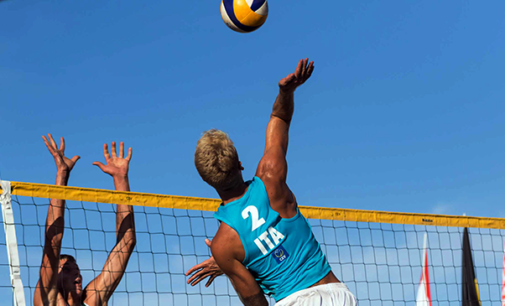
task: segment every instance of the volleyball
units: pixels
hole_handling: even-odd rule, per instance
[[[221,5],[221,15],[223,20],[228,27],[237,32],[246,33],[254,31],[263,25],[267,18],[268,14],[268,4],[266,0],[222,0]]]

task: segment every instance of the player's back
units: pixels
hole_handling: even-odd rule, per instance
[[[296,215],[289,219],[281,218],[278,213],[271,208],[266,189],[260,178],[254,176],[253,180],[247,182],[248,188],[245,194],[239,199],[220,207],[214,216],[219,220],[227,224],[237,232],[241,240],[245,253],[245,257],[242,263],[247,267],[265,293],[270,295],[277,301],[284,298],[293,293],[307,288],[316,283],[331,271],[330,267],[315,238],[307,221],[298,210]]]

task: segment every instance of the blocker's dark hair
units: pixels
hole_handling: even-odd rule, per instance
[[[60,259],[60,261],[65,259],[68,262],[76,263],[76,261],[74,257],[70,255],[66,254],[60,254],[59,261]]]

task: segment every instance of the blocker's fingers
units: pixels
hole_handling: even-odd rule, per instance
[[[120,142],[120,147],[119,156],[120,158],[124,158],[124,142]]]
[[[111,145],[111,151],[112,157],[117,157],[116,144],[114,140]]]
[[[207,239],[205,239],[206,246],[207,245],[210,249],[211,246],[211,242],[212,244],[211,240]]]
[[[105,165],[104,165],[100,162],[93,162],[92,165],[98,166],[101,170],[105,172]]]
[[[71,159],[74,163],[75,164],[80,158],[81,157],[77,155],[75,156]]]
[[[209,287],[214,280],[217,276],[218,275],[212,275],[206,284],[205,287]]]
[[[58,148],[51,134],[49,132],[48,136],[51,144],[54,149],[57,150]]]
[[[126,158],[124,158],[128,161],[130,161],[132,156],[132,148],[130,147],[128,151],[128,154]]]
[[[105,143],[103,147],[104,152],[104,156],[107,161],[111,158],[109,154],[108,147],[109,146]]]
[[[60,149],[62,152],[63,154],[65,150],[65,141],[63,137],[61,137],[60,140]]]
[[[43,135],[42,137],[46,146],[50,151],[52,154],[53,150],[53,149],[46,137]]]

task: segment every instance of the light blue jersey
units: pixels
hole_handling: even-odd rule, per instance
[[[332,270],[312,232],[310,225],[298,210],[295,217],[288,219],[281,218],[278,213],[271,208],[265,187],[260,178],[254,176],[253,180],[247,182],[248,190],[240,199],[220,206],[214,217],[230,226],[238,233],[245,251],[245,257],[243,263],[249,270],[265,293],[272,296],[277,302],[295,292],[308,288],[320,280]]]

